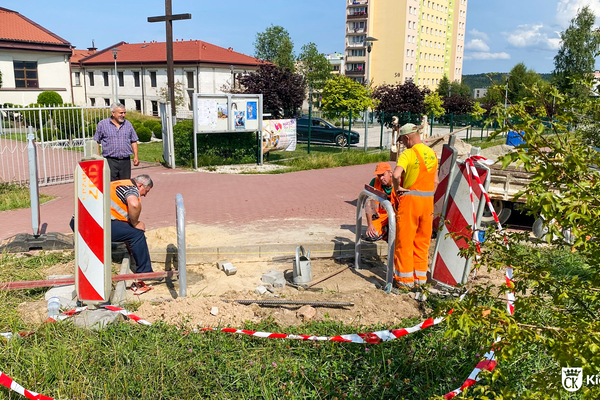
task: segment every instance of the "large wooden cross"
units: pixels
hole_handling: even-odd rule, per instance
[[[191,14],[180,14],[172,15],[172,5],[171,0],[165,0],[165,16],[148,17],[148,22],[166,22],[166,39],[167,61],[167,74],[169,98],[171,106],[171,113],[174,118],[176,115],[175,92],[174,87],[174,71],[173,48],[173,42],[172,21],[176,20],[191,19]]]

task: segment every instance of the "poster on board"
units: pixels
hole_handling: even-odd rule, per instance
[[[255,101],[248,101],[246,105],[247,111],[247,119],[250,120],[256,120],[257,118],[257,102]]]
[[[217,103],[215,100],[209,100],[199,99],[197,103],[197,121],[198,125],[203,126],[208,126],[214,129],[217,125],[218,112]]]
[[[263,144],[262,148],[263,154],[273,150],[295,151],[297,139],[296,134],[296,119],[283,119],[281,120],[263,120],[263,125],[262,138]]]
[[[236,130],[238,129],[242,130],[245,129],[245,111],[235,111],[234,114],[234,125]]]

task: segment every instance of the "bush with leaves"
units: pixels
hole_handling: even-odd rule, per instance
[[[136,132],[140,142],[150,142],[152,137],[152,131],[148,128],[144,126],[141,126],[140,128],[136,130]]]
[[[600,153],[583,142],[579,131],[570,127],[597,123],[598,105],[589,98],[565,97],[554,90],[550,99],[535,85],[524,100],[508,107],[496,106],[493,111],[497,122],[509,121],[505,128],[495,134],[510,130],[523,132],[526,145],[503,157],[503,166],[519,165],[532,174],[530,184],[518,196],[524,198],[526,209],[543,217],[547,231],[543,243],[529,243],[529,234],[508,233],[508,248],[501,233],[489,228],[480,261],[489,268],[503,270],[508,264],[514,268],[515,311],[513,317],[506,313],[506,300],[497,293],[508,290],[507,284],[499,288],[475,284],[465,301],[444,306],[455,308],[449,319],[449,337],[478,335],[488,336],[481,341],[488,347],[496,338],[503,338],[494,349],[498,365],[492,373],[483,373],[484,380],[467,394],[466,398],[567,398],[561,383],[561,367],[583,367],[583,397],[600,398],[600,386],[586,384],[586,376],[598,374],[600,370],[600,215]],[[550,358],[552,364],[534,373],[523,388],[516,388],[506,377],[525,360],[539,354]],[[544,104],[555,100],[559,113],[548,123]],[[569,232],[573,241],[565,240],[565,232]],[[476,249],[473,244],[467,253],[473,255]],[[525,111],[533,106],[535,115]]]
[[[161,124],[158,120],[150,119],[143,123],[143,126],[149,128],[157,139],[162,139],[162,128]]]
[[[332,118],[349,118],[350,110],[353,115],[355,119],[360,113],[373,106],[373,102],[371,98],[369,89],[363,85],[343,75],[336,75],[327,81],[322,93],[322,109],[327,117]]]
[[[52,106],[61,105],[63,104],[63,100],[61,96],[57,92],[53,91],[44,91],[38,95],[37,99],[37,103],[41,105],[48,106]]]
[[[384,117],[384,122],[386,126],[391,127],[392,116],[398,114],[411,113],[416,121],[420,121],[422,115],[426,113],[425,98],[430,92],[427,88],[421,90],[412,81],[408,81],[403,84],[398,84],[394,85],[386,84],[381,85],[375,88],[373,92],[373,97],[377,102],[376,110],[379,114],[383,113]],[[381,123],[381,116],[379,119]]]

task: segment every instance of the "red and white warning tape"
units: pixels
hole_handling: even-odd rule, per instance
[[[20,394],[28,399],[33,400],[53,400],[53,398],[42,395],[25,389],[20,385],[14,381],[8,376],[0,371],[0,384]]]
[[[320,341],[344,342],[370,344],[390,341],[441,323],[447,317],[438,317],[428,319],[412,327],[379,331],[366,333],[359,333],[330,336],[300,335],[243,330],[232,328],[219,329],[220,332],[243,334],[256,337]],[[478,363],[462,386],[444,395],[444,399],[451,399],[479,381],[479,375],[482,370],[492,371],[496,367],[497,363],[495,359],[494,348],[502,338],[497,338],[489,352],[484,355],[484,359]],[[485,158],[478,156],[471,156],[466,161],[486,200],[488,206],[501,232],[502,227],[490,199],[481,182],[480,178],[474,165],[474,161],[487,162]],[[0,384],[9,388],[32,400],[53,400],[52,398],[26,390],[0,371]],[[103,308],[120,313],[124,316],[142,325],[151,325],[153,324],[122,308],[107,305]],[[514,312],[514,305],[515,297],[514,292],[510,290],[507,294],[507,311],[512,316]],[[88,308],[80,307],[59,315],[58,320],[63,320]],[[509,288],[514,288],[512,267],[507,266],[506,273],[506,283]],[[10,339],[16,336],[25,336],[25,334],[0,333],[3,338]],[[469,184],[471,194],[472,208],[474,213],[473,194],[470,179]],[[213,331],[213,328],[204,328],[197,331]],[[466,293],[459,298],[459,302],[463,299]],[[508,242],[505,235],[505,242],[508,249]],[[477,241],[477,248],[480,252],[479,244]],[[451,309],[448,314],[452,313]]]
[[[478,363],[462,386],[444,395],[444,399],[451,399],[462,392],[468,387],[472,386],[480,380],[479,374],[483,370],[491,371],[496,367],[497,363],[495,359],[494,347],[503,339],[499,336],[494,342],[489,352],[484,355],[485,359]],[[489,197],[481,182],[480,178],[474,165],[474,161],[486,163],[488,160],[480,156],[471,156],[466,161],[486,200],[487,205],[494,218],[499,230],[503,232],[499,219],[492,205]],[[514,309],[515,295],[513,290],[507,291],[507,311],[511,317],[514,313]],[[505,278],[507,286],[510,290],[514,288],[513,275],[513,268],[507,265]],[[505,244],[508,250],[508,239],[504,233]],[[479,252],[480,251],[478,242],[477,247]],[[471,188],[471,183],[469,179],[470,190]],[[471,199],[473,203],[473,197]]]

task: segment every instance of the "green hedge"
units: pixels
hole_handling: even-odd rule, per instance
[[[257,150],[256,137],[254,133],[224,133],[222,134],[202,134],[198,135],[198,165],[202,166],[235,164],[256,162],[256,154]],[[176,164],[189,166],[193,165],[193,121],[189,120],[179,122],[173,129]]]
[[[140,141],[141,142],[150,142],[152,137],[152,131],[148,128],[144,126],[142,126],[138,129],[135,130]]]

